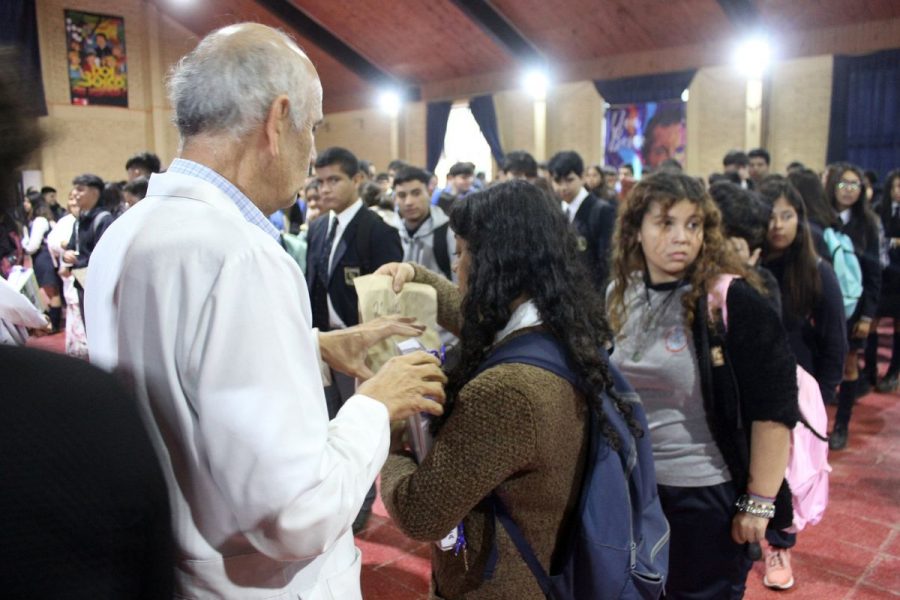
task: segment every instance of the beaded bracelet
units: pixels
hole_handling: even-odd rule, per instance
[[[769,519],[773,519],[775,512],[775,507],[774,503],[759,502],[753,499],[747,494],[743,494],[736,501],[735,506],[739,512],[743,512],[754,516]]]

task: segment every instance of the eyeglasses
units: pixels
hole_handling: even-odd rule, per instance
[[[837,189],[841,190],[845,190],[854,191],[861,189],[861,183],[853,181],[854,182],[848,181],[840,181],[837,185]]]

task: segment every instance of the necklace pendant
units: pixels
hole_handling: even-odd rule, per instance
[[[640,361],[642,357],[640,350],[635,350],[632,355],[631,358],[633,362],[640,362]]]

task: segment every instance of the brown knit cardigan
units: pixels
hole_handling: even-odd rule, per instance
[[[577,500],[585,456],[586,403],[584,397],[566,381],[542,369],[522,364],[502,364],[483,372],[462,388],[453,412],[436,437],[432,451],[419,467],[408,453],[392,452],[381,473],[381,492],[386,507],[400,529],[414,539],[432,541],[441,539],[462,521],[469,548],[458,555],[432,547],[432,599],[539,599],[544,598],[533,576],[501,526],[496,525],[498,560],[492,580],[482,580],[495,530],[494,522],[483,499],[496,489],[546,569],[560,540],[562,525],[568,522]],[[460,331],[460,293],[453,284],[417,265],[415,281],[432,285],[438,293],[438,322],[452,332]]]

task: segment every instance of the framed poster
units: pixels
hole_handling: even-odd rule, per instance
[[[99,105],[128,107],[127,64],[124,19],[120,17],[90,13],[65,9],[65,19],[68,74],[71,103],[77,105]]]
[[[686,104],[680,100],[640,103],[610,106],[606,113],[606,164],[618,167],[624,164],[631,164],[637,177],[642,171],[652,170],[668,159],[675,159],[684,166],[686,150]]]

